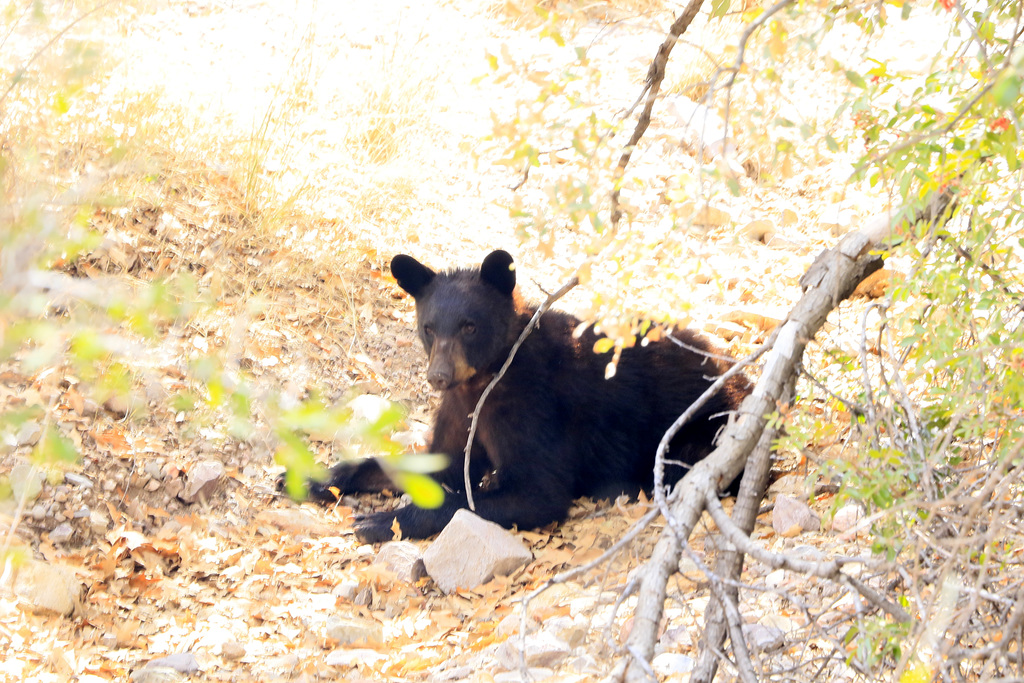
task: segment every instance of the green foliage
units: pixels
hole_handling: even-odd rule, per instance
[[[874,514],[870,549],[880,558],[913,568],[904,607],[921,621],[901,626],[886,618],[861,618],[849,634],[851,658],[863,672],[904,663],[905,680],[916,680],[935,668],[914,649],[932,605],[916,598],[940,579],[919,567],[940,565],[983,583],[997,574],[1023,540],[1015,529],[1004,535],[990,533],[998,500],[1020,507],[1021,436],[1024,432],[1024,257],[1024,212],[1020,193],[1024,110],[1024,55],[1019,36],[1020,5],[1015,0],[939,1],[932,5],[894,0],[882,3],[795,3],[767,18],[767,8],[750,8],[743,19],[763,21],[747,48],[746,61],[734,74],[727,59],[709,87],[706,102],[731,115],[740,144],[763,145],[758,191],[787,178],[798,165],[813,171],[825,161],[854,160],[847,187],[830,189],[841,199],[847,188],[876,201],[895,216],[884,257],[903,272],[878,304],[846,306],[834,319],[845,340],[810,354],[806,365],[815,382],[800,383],[796,403],[785,411],[786,429],[780,448],[804,452],[822,465],[820,473],[842,484],[836,507],[854,498]],[[610,336],[593,351],[607,352],[639,332],[639,322],[622,313],[621,299],[639,270],[670,262],[657,274],[665,289],[686,291],[684,265],[669,245],[690,229],[695,207],[751,190],[709,162],[676,172],[663,189],[665,220],[632,229],[630,199],[650,189],[631,167],[617,174],[618,160],[635,121],[602,104],[602,75],[585,51],[572,51],[573,37],[563,30],[556,41],[564,68],[540,72],[506,52],[488,58],[497,82],[525,83],[513,112],[496,115],[493,141],[504,162],[535,190],[517,192],[510,205],[527,244],[549,254],[557,237],[591,258],[581,269],[580,280],[595,299],[590,314]],[[912,18],[933,27],[927,54],[879,54],[872,38]],[[834,75],[831,87],[840,93],[824,117],[800,116],[805,105],[772,107],[766,93],[785,85],[798,95],[816,95],[813,78]],[[949,212],[932,220],[909,221],[943,193],[954,198]],[[852,58],[833,50],[836,38],[849,44],[851,28],[865,36],[865,52]],[[608,196],[621,191],[625,227],[612,235]],[[725,15],[730,2],[711,2],[711,15]],[[656,146],[643,138],[637,148],[650,155]],[[955,539],[977,536],[969,551]],[[988,618],[962,617],[960,623],[984,623]],[[955,594],[949,605],[967,605]]]
[[[128,214],[136,191],[166,174],[160,149],[140,132],[153,125],[145,113],[155,105],[148,95],[125,93],[108,120],[89,120],[88,105],[104,76],[104,57],[96,45],[71,38],[69,29],[110,3],[100,4],[77,15],[78,7],[58,8],[28,0],[9,4],[0,16],[0,32],[8,37],[31,26],[38,36],[38,51],[16,63],[0,58],[0,269],[0,369],[29,381],[51,372],[96,406],[113,399],[129,408],[128,419],[136,418],[144,404],[141,370],[167,351],[169,331],[184,329],[199,319],[218,314],[216,294],[192,272],[182,269],[148,279],[94,272],[89,259],[110,239],[100,218]],[[415,501],[428,506],[440,505],[441,488],[423,474],[438,468],[437,459],[406,456],[391,434],[404,423],[404,411],[385,401],[371,420],[358,412],[361,397],[333,405],[311,389],[308,395],[285,398],[280,391],[261,386],[239,365],[234,348],[208,343],[187,358],[179,386],[166,401],[176,413],[185,439],[206,427],[229,438],[248,439],[261,432],[273,434],[279,444],[277,460],[289,467],[288,490],[299,496],[305,478],[323,471],[315,462],[311,439],[338,438],[343,444],[341,457],[383,455],[396,481],[409,487]],[[0,438],[34,469],[18,475],[28,482],[41,470],[74,467],[80,456],[54,405],[34,393],[25,403],[10,402],[0,409]],[[268,204],[261,173],[280,103],[276,98],[247,141],[240,142],[241,211],[237,231],[252,230],[255,220],[287,210]],[[91,146],[101,149],[102,168],[87,174],[73,154]],[[6,480],[0,484],[0,497],[10,498],[20,489]],[[120,181],[127,174],[140,176],[125,197]],[[19,433],[38,429],[37,439],[18,440]],[[128,158],[127,170],[115,165]],[[138,135],[120,135],[129,129]]]

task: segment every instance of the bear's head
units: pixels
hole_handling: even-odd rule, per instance
[[[516,275],[512,257],[505,251],[498,250],[490,253],[478,268],[460,269],[438,273],[408,255],[396,255],[391,262],[391,270],[400,287],[415,298],[418,333],[428,355],[427,379],[434,389],[445,390],[469,381],[479,373],[492,371],[503,362],[518,332],[515,325],[517,319],[515,287]]]

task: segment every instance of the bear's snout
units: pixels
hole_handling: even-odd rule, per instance
[[[447,389],[451,385],[452,376],[450,372],[446,373],[442,372],[429,372],[426,378],[433,389],[440,391]]]
[[[458,340],[449,338],[437,338],[431,346],[427,371],[427,379],[432,388],[439,391],[444,391],[469,380],[476,374],[476,369],[470,366],[467,361],[464,349]]]

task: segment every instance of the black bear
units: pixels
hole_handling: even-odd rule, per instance
[[[546,311],[483,406],[470,457],[476,514],[506,527],[535,528],[565,519],[573,498],[651,490],[656,447],[667,429],[728,365],[706,339],[686,329],[673,333],[688,349],[667,338],[623,350],[613,378],[604,378],[612,353],[596,354],[593,347],[600,337],[589,328],[580,336],[573,334],[581,322],[567,313]],[[428,356],[427,380],[444,395],[435,419],[431,452],[448,455],[450,466],[434,475],[447,491],[444,503],[435,510],[411,505],[358,518],[355,532],[368,543],[390,540],[395,519],[406,538],[424,538],[441,531],[459,508],[468,507],[464,486],[464,453],[473,411],[485,387],[496,374],[536,309],[523,303],[518,294],[512,256],[503,251],[493,251],[478,268],[435,272],[408,255],[397,255],[390,266],[399,286],[415,299],[418,332]],[[666,468],[665,481],[672,484],[684,474],[685,467],[710,453],[715,435],[751,388],[748,380],[738,374],[674,437],[669,458],[678,463]],[[334,501],[333,487],[344,493],[380,491],[392,485],[373,459],[334,466],[326,482],[309,482],[312,496]]]

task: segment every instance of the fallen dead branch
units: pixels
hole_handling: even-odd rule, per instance
[[[627,656],[614,677],[627,681],[649,681],[650,663],[667,594],[668,579],[677,571],[682,548],[704,510],[708,510],[738,555],[724,558],[719,565],[730,573],[725,578],[735,587],[745,554],[767,564],[836,580],[900,622],[911,619],[903,609],[842,570],[842,559],[814,562],[767,553],[748,538],[763,495],[770,455],[770,434],[766,435],[767,416],[789,397],[807,343],[812,340],[831,310],[850,295],[863,279],[883,266],[881,257],[874,251],[891,231],[893,216],[885,215],[870,222],[863,231],[848,234],[837,246],[820,254],[801,280],[805,293],[764,346],[770,349],[759,381],[719,440],[719,447],[690,471],[675,487],[669,508],[670,520],[655,549],[641,579],[633,626],[626,644]],[[750,664],[746,648],[730,614],[736,610],[735,590],[716,590],[703,643],[705,652],[719,649],[728,631],[741,678],[748,679]],[[718,483],[736,476],[747,467],[733,520],[726,516],[718,500]],[[948,192],[935,197],[925,209],[908,218],[909,222],[945,222],[952,197]],[[711,681],[717,666],[717,658],[703,654],[699,667],[693,674],[692,681]]]

